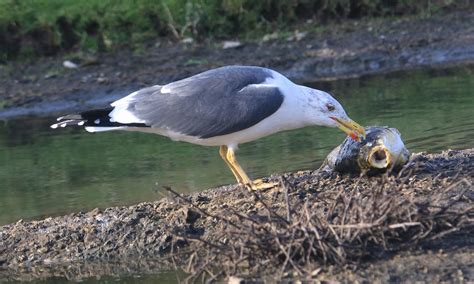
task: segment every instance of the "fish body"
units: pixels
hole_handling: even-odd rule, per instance
[[[342,144],[335,148],[327,157],[321,168],[328,170],[333,170],[342,173],[365,173],[369,175],[373,175],[383,173],[389,171],[395,171],[399,169],[408,162],[410,153],[404,144],[400,133],[397,129],[384,126],[370,126],[365,128],[366,132],[366,139],[359,142],[347,137]]]

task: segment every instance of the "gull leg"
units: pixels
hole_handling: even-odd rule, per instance
[[[226,155],[226,159],[233,170],[236,174],[236,175],[240,177],[241,180],[239,182],[244,185],[250,190],[254,190],[256,188],[253,188],[253,183],[245,172],[238,163],[235,157],[235,153],[234,153],[233,149],[226,147],[227,148]]]
[[[266,182],[262,179],[258,178],[260,179],[255,179],[253,182],[254,186],[258,188],[259,189],[268,189],[276,187],[278,184],[279,186],[279,182]]]
[[[265,183],[262,181],[255,183],[251,180],[239,164],[236,159],[235,156],[233,149],[226,147],[227,148],[226,159],[230,168],[233,171],[234,175],[240,177],[240,182],[238,178],[239,183],[244,185],[250,190],[254,190],[267,189],[275,187],[276,183]]]
[[[221,157],[226,163],[234,175],[238,183],[243,184],[244,184],[243,180],[236,170],[235,170],[233,166],[227,159],[227,155],[228,147],[226,146],[220,146],[219,153]]]

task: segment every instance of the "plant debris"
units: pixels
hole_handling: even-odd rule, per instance
[[[247,213],[241,211],[241,205],[233,204],[218,213],[203,213],[224,224],[224,229],[215,231],[213,235],[205,238],[189,236],[185,233],[180,236],[188,242],[195,242],[190,253],[189,262],[186,268],[192,279],[203,275],[207,280],[237,275],[259,277],[266,274],[273,280],[281,280],[287,277],[310,278],[314,277],[328,265],[343,267],[350,265],[356,267],[362,261],[374,260],[391,253],[416,247],[421,243],[441,238],[461,230],[473,232],[474,203],[472,199],[473,190],[472,179],[464,178],[441,186],[437,185],[418,187],[413,172],[405,173],[397,177],[388,177],[376,179],[357,178],[352,182],[339,182],[337,186],[327,190],[311,186],[302,193],[297,182],[281,177],[280,187],[269,193],[253,193],[254,210]],[[425,165],[415,163],[412,164],[412,171],[423,171]]]
[[[127,207],[116,207],[36,221],[23,221],[0,227],[0,277],[7,279],[24,279],[38,274],[64,275],[63,266],[81,266],[83,271],[92,271],[88,277],[98,274],[120,273],[109,267],[105,270],[84,268],[84,263],[110,263],[149,259],[151,263],[159,260],[187,272],[191,280],[207,280],[233,278],[251,279],[256,277],[274,280],[287,279],[347,279],[349,274],[355,280],[367,279],[380,280],[407,274],[410,280],[433,279],[439,281],[447,279],[440,276],[458,277],[455,271],[462,271],[462,280],[473,280],[474,230],[474,190],[472,185],[474,174],[474,149],[459,151],[446,151],[440,154],[415,153],[407,165],[396,175],[385,175],[380,177],[348,176],[320,171],[304,171],[269,177],[281,185],[269,191],[249,192],[236,184],[189,195],[176,193],[170,187],[163,191],[170,195],[158,201]],[[448,258],[436,266],[437,274],[416,267],[417,263],[429,264],[429,258],[422,263],[416,257],[440,248],[451,253],[464,253],[469,261],[459,261],[455,258]],[[403,265],[405,259],[413,259],[407,266],[413,273],[400,271],[395,275],[387,268],[385,274],[365,273],[380,263]],[[454,261],[456,265],[443,265]]]

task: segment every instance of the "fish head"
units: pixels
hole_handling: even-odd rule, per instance
[[[367,127],[366,129],[367,137],[362,144],[360,149],[358,162],[361,168],[367,170],[371,169],[382,170],[394,169],[399,168],[407,162],[409,158],[409,153],[402,140],[401,135],[397,129],[386,127]]]
[[[369,166],[377,169],[381,169],[388,168],[389,166],[392,162],[392,154],[387,148],[382,145],[380,146],[376,146],[370,149],[368,154],[367,161],[367,162]]]

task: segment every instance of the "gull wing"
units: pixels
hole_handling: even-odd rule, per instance
[[[162,86],[155,86],[143,89],[113,103],[114,110],[110,114],[111,119],[116,122],[127,124],[134,123],[142,123],[150,127],[173,131],[178,133],[201,138],[207,138],[224,135],[246,129],[256,124],[276,112],[283,102],[284,96],[276,85],[264,84],[267,79],[272,78],[272,74],[268,69],[257,67],[229,66],[212,70],[178,81]]]

